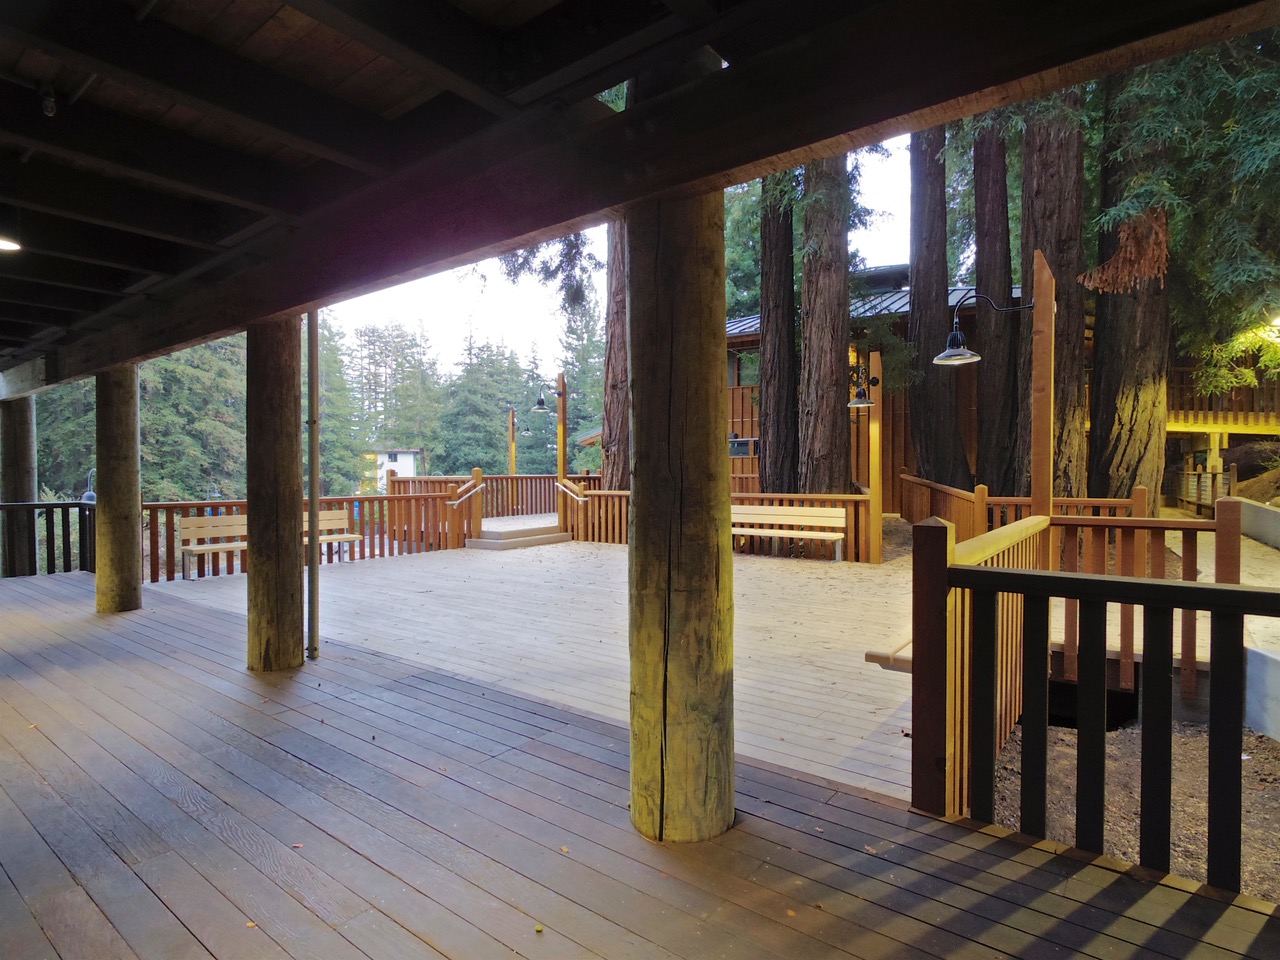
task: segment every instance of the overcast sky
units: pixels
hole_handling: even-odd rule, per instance
[[[515,285],[506,280],[496,259],[418,280],[331,306],[332,316],[347,332],[362,326],[398,323],[411,331],[424,330],[443,373],[453,373],[462,357],[468,335],[513,349],[526,364],[535,350],[542,370],[554,370],[560,351],[561,318],[557,291],[527,277]],[[870,229],[851,234],[851,245],[860,251],[869,267],[908,262],[909,182],[906,136],[888,142],[890,158],[865,157],[861,182],[863,202],[878,213]],[[590,231],[597,257],[605,259],[604,226]],[[597,289],[603,291],[603,270],[597,278]]]

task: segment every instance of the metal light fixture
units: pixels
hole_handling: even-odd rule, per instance
[[[866,378],[866,368],[860,366],[858,372],[858,385],[854,394],[854,399],[848,403],[848,408],[867,408],[875,405],[869,396],[867,387],[877,387],[881,381],[876,377]]]
[[[97,495],[93,488],[93,484],[96,473],[96,467],[89,470],[87,479],[86,488],[80,499],[84,503],[96,503],[97,499]]]
[[[0,205],[0,252],[16,252],[22,249],[19,226],[17,208],[4,205]]]
[[[939,365],[958,365],[976,362],[982,359],[979,354],[967,348],[966,340],[960,329],[959,318],[960,307],[970,299],[980,299],[985,301],[995,310],[1002,313],[1026,310],[1034,306],[1034,301],[1017,306],[1001,307],[990,298],[974,290],[969,290],[956,302],[953,319],[953,328],[948,337],[947,346],[943,352],[933,358],[933,363]]]
[[[551,410],[547,405],[543,391],[541,389],[535,405],[531,408],[531,412],[537,414],[550,414]]]

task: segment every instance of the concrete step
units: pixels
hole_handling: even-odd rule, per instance
[[[500,540],[519,539],[543,536],[560,533],[558,524],[536,526],[514,527],[491,529],[486,527],[482,529],[480,539],[487,540]]]
[[[548,533],[515,537],[467,539],[465,543],[466,547],[489,550],[508,550],[547,544],[567,542],[573,539],[569,533],[562,533],[554,530]]]

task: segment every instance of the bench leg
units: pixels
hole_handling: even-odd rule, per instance
[[[843,545],[841,541],[835,541],[835,561],[839,562],[843,559],[842,552]]]
[[[184,552],[181,557],[182,579],[185,581],[191,579],[189,575],[190,559],[190,554]]]

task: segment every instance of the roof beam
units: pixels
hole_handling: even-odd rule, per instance
[[[148,190],[128,181],[80,171],[35,158],[25,163],[14,160],[0,160],[0,201],[19,207],[167,241],[215,250],[224,238],[233,236],[259,219],[261,215],[240,209]]]
[[[100,108],[83,101],[59,111],[52,119],[41,114],[39,97],[11,84],[0,84],[0,141],[179,192],[282,217],[298,212],[285,197],[284,172],[271,164],[214,144],[194,139],[141,119]]]
[[[247,267],[208,287],[178,289],[176,299],[140,303],[128,323],[58,350],[56,375],[66,380],[230,332],[263,317],[291,312],[510,250],[609,218],[635,200],[712,189],[1049,91],[1280,21],[1280,4],[1198,0],[1077,0],[1075,4],[1027,6],[1023,0],[991,0],[978,23],[961,0],[887,0],[837,21],[815,24],[804,39],[573,132],[518,122],[492,129],[383,183],[306,216],[293,231],[278,230],[260,240]],[[901,51],[909,47],[925,63],[951,62],[955,49],[965,50],[964,63],[948,71],[901,71]],[[941,17],[952,29],[921,33],[917,24]]]
[[[434,83],[494,115],[505,119],[520,112],[517,107],[494,92],[482,77],[474,74],[476,64],[496,64],[498,56],[497,45],[500,34],[445,0],[421,0],[410,5],[395,0],[291,0],[289,5],[310,17],[371,48],[389,59],[420,73]]]
[[[129,6],[122,3],[66,4],[34,0],[6,0],[0,7],[0,35],[40,49],[76,68],[113,79],[158,98],[170,100],[241,129],[372,176],[386,173],[388,125],[355,107],[155,19],[138,20]]]
[[[103,310],[118,297],[48,286],[34,282],[0,277],[0,303],[18,304],[81,314],[92,314]]]
[[[153,275],[174,275],[194,265],[203,257],[198,252],[153,239],[34,212],[26,211],[21,220],[23,251],[14,256],[21,258],[28,252]]]
[[[24,250],[20,255],[0,255],[0,277],[31,282],[53,287],[112,295],[122,294],[141,278],[138,273],[50,257]]]

